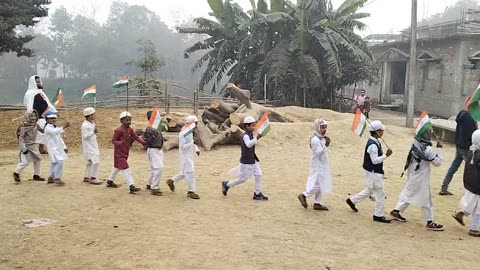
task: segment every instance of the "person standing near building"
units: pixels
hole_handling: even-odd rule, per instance
[[[455,157],[443,181],[439,195],[454,195],[448,189],[449,185],[452,180],[453,176],[456,172],[462,163],[466,159],[466,155],[469,149],[472,144],[472,135],[474,131],[478,129],[477,123],[474,120],[468,111],[464,109],[458,113],[455,121],[457,123],[455,135],[455,140],[456,150]]]

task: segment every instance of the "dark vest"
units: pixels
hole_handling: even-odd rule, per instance
[[[259,161],[255,153],[255,145],[250,148],[249,148],[246,146],[244,141],[243,138],[246,135],[248,135],[249,139],[252,140],[254,138],[253,133],[246,132],[242,135],[241,144],[241,154],[240,163],[245,164],[255,164],[255,161]]]
[[[477,164],[470,164],[472,158],[472,151],[470,150],[467,154],[467,158],[465,161],[465,168],[463,177],[464,185],[465,189],[466,189],[473,193],[477,195],[480,195],[480,167],[478,163],[478,160],[480,160],[480,153],[477,152],[475,153]]]
[[[364,157],[363,168],[368,171],[370,172],[374,172],[380,174],[384,174],[383,166],[383,162],[379,164],[374,165],[371,160],[370,155],[367,151],[368,147],[371,145],[376,145],[378,149],[378,155],[382,157],[383,153],[380,143],[379,145],[375,140],[369,139],[365,148]]]

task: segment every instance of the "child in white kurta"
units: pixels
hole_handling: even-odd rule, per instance
[[[256,200],[267,201],[268,197],[261,192],[262,186],[261,184],[263,175],[259,164],[259,160],[255,152],[255,146],[262,137],[262,134],[259,134],[255,137],[253,133],[255,131],[256,119],[251,116],[246,116],[243,121],[246,130],[241,139],[241,150],[240,165],[236,168],[230,170],[230,173],[240,176],[236,179],[222,182],[222,192],[224,196],[227,196],[228,190],[233,187],[247,181],[251,176],[255,176],[255,190],[253,194],[253,199]]]
[[[431,128],[416,136],[408,156],[405,168],[408,169],[408,178],[406,186],[402,191],[399,197],[399,200],[395,208],[389,213],[393,218],[398,221],[404,222],[408,221],[400,213],[405,211],[410,204],[411,204],[421,207],[426,223],[426,230],[443,231],[445,226],[433,222],[433,210],[430,187],[430,182],[431,164],[437,167],[441,165],[442,159],[442,146],[440,142],[437,143],[437,151],[432,150],[431,143],[432,132]]]
[[[200,154],[199,148],[194,142],[193,133],[189,133],[189,134],[185,136],[181,133],[179,135],[179,161],[180,173],[171,178],[167,180],[166,183],[169,187],[171,191],[175,191],[175,183],[185,178],[187,182],[188,188],[187,197],[193,199],[200,199],[199,195],[195,193],[196,189],[194,170],[194,153]],[[188,116],[186,119],[186,123],[188,124],[193,122],[195,126],[198,122],[198,118],[195,116]]]
[[[307,198],[315,194],[315,199],[313,207],[314,210],[321,210],[328,211],[327,207],[322,204],[322,195],[325,194],[331,193],[332,189],[330,169],[328,161],[328,147],[330,143],[330,139],[325,135],[327,130],[327,121],[323,119],[316,119],[313,124],[314,130],[314,134],[311,138],[310,143],[311,152],[310,167],[310,172],[306,186],[306,191],[298,195],[298,199],[304,208],[308,208]]]
[[[391,223],[390,219],[385,218],[384,213],[384,204],[385,200],[384,187],[384,177],[383,162],[394,152],[390,149],[388,149],[385,154],[382,149],[382,146],[379,140],[383,135],[385,127],[380,121],[376,120],[376,121],[369,122],[368,127],[371,135],[365,148],[363,167],[366,177],[366,185],[365,189],[346,200],[346,202],[353,211],[358,212],[356,205],[372,195],[373,193],[375,200],[375,209],[372,221],[384,223]]]
[[[95,109],[90,107],[83,110],[83,114],[85,119],[81,127],[82,145],[82,150],[84,158],[86,162],[86,168],[84,177],[83,182],[88,183],[95,185],[99,185],[103,183],[98,180],[99,164],[99,149],[96,136],[97,130],[95,124]]]
[[[461,225],[465,225],[463,219],[464,216],[472,215],[471,225],[470,226],[469,235],[476,237],[480,237],[480,165],[480,130],[476,130],[472,135],[472,144],[469,151],[468,150],[463,179],[464,181],[465,193],[460,203],[461,211],[458,212],[453,216]]]
[[[45,134],[49,156],[51,160],[50,172],[50,176],[48,179],[48,184],[54,183],[60,186],[66,184],[61,180],[63,173],[63,162],[68,159],[67,154],[68,150],[61,136],[64,131],[64,128],[66,128],[70,125],[68,122],[63,125],[63,127],[57,127],[56,125],[57,115],[50,111],[45,114],[45,116],[47,123],[45,127]]]

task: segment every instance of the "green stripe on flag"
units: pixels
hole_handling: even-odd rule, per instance
[[[269,124],[263,131],[262,134],[262,136],[264,136],[270,131],[271,127]]]

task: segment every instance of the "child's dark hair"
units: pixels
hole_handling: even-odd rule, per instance
[[[248,127],[256,123],[247,123],[249,124],[244,124],[245,127]]]
[[[378,134],[377,131],[370,131],[370,135],[373,137],[374,137]]]
[[[146,115],[147,115],[147,119],[148,121],[153,113],[153,111],[151,110],[149,111],[148,111]]]

